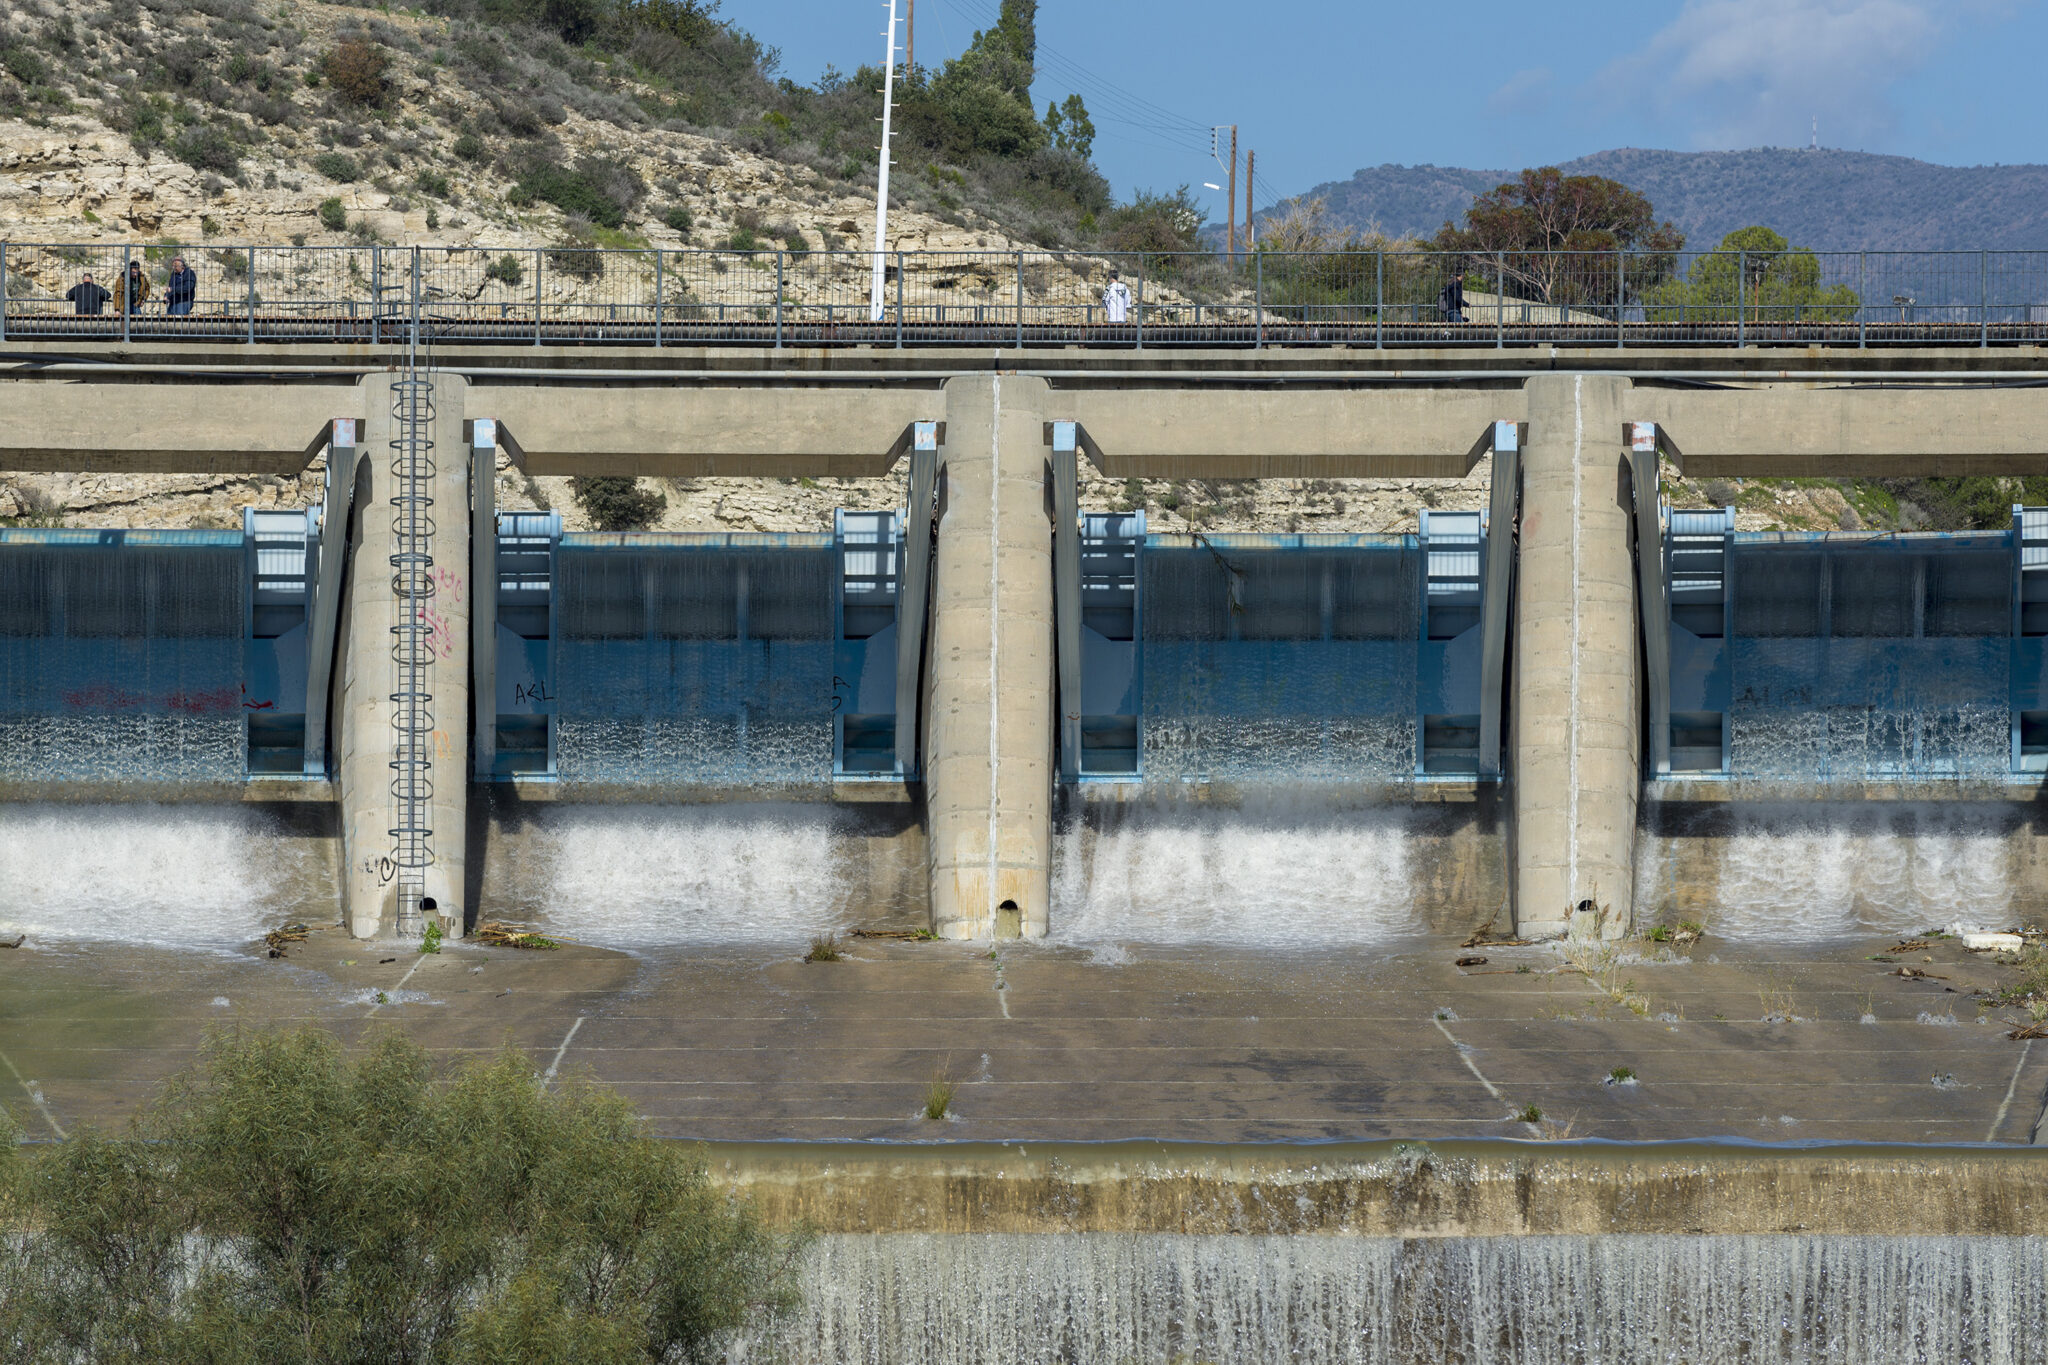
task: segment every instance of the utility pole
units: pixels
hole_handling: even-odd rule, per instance
[[[1246,228],[1246,247],[1248,252],[1253,249],[1255,242],[1254,211],[1255,177],[1255,150],[1248,150],[1246,166],[1245,224]]]
[[[914,34],[915,0],[907,0],[906,29],[906,59],[905,63],[907,76],[914,67]]]
[[[1231,125],[1231,142],[1228,189],[1228,256],[1234,261],[1237,251],[1236,220],[1236,182],[1238,155],[1238,125]]]
[[[878,174],[878,188],[870,303],[870,321],[878,323],[883,320],[885,296],[885,255],[887,248],[887,205],[891,151],[891,115],[897,11],[896,0],[888,0],[889,17],[886,35],[885,62],[884,110],[881,120],[882,128]]]

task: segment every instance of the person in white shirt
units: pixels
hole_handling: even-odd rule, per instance
[[[1106,321],[1111,324],[1127,323],[1131,297],[1130,289],[1119,279],[1117,271],[1111,270],[1102,293],[1102,302]]]

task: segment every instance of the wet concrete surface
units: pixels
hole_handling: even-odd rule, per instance
[[[2006,1039],[2022,1011],[1982,1006],[1971,994],[2013,975],[1946,939],[1878,963],[1893,938],[1778,946],[1706,940],[1681,950],[1637,942],[1606,961],[1551,946],[1462,948],[1447,940],[1301,954],[1191,946],[980,945],[853,939],[838,963],[803,963],[805,945],[621,952],[573,945],[554,952],[357,942],[330,926],[271,961],[259,943],[239,952],[34,940],[0,955],[0,1098],[33,1137],[125,1122],[172,1072],[191,1064],[209,1027],[316,1022],[357,1040],[382,1027],[405,1031],[451,1065],[513,1046],[541,1072],[589,1076],[624,1091],[663,1135],[722,1140],[1109,1140],[1264,1141],[1484,1137],[2029,1144],[2048,1092],[2048,1043]],[[956,1085],[949,1118],[922,1118],[926,1090],[936,1078]],[[1510,1116],[1530,1105],[1542,1113],[1534,1124]]]

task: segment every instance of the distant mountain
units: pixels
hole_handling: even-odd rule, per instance
[[[1773,149],[1692,153],[1619,148],[1560,163],[1566,173],[1610,176],[1646,195],[1658,213],[1685,231],[1690,246],[1713,246],[1729,231],[1755,223],[1772,227],[1796,244],[1824,250],[2048,249],[2048,165],[1946,167],[1902,157],[1833,150]],[[1474,196],[1511,178],[1514,172],[1426,166],[1381,165],[1308,191],[1326,198],[1332,219],[1361,228],[1376,226],[1392,235],[1429,235],[1464,212]]]

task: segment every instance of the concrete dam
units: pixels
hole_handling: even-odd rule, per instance
[[[1613,937],[1717,905],[1731,930],[1799,939],[2039,906],[2034,797],[2048,760],[2048,509],[2015,508],[2009,529],[1966,534],[1742,534],[1729,510],[1666,507],[1658,469],[1752,477],[2036,472],[2048,464],[2039,390],[2010,385],[2034,351],[1738,353],[1639,352],[1102,354],[728,350],[629,359],[566,348],[227,348],[174,337],[104,364],[51,355],[0,384],[0,464],[18,470],[295,472],[325,457],[321,506],[247,512],[241,531],[0,530],[1,820],[59,856],[27,875],[70,914],[106,913],[85,852],[108,820],[165,843],[170,897],[342,910],[354,934],[460,932],[482,912],[530,914],[595,943],[772,939],[858,924],[969,939],[1032,937],[1307,944],[1471,932]],[[846,507],[816,535],[567,534],[553,515],[498,511],[492,493],[499,458],[528,473],[896,477],[895,505]],[[1422,512],[1410,535],[1197,535],[1077,502],[1080,460],[1114,477],[1469,477],[1485,462],[1488,512]]]

